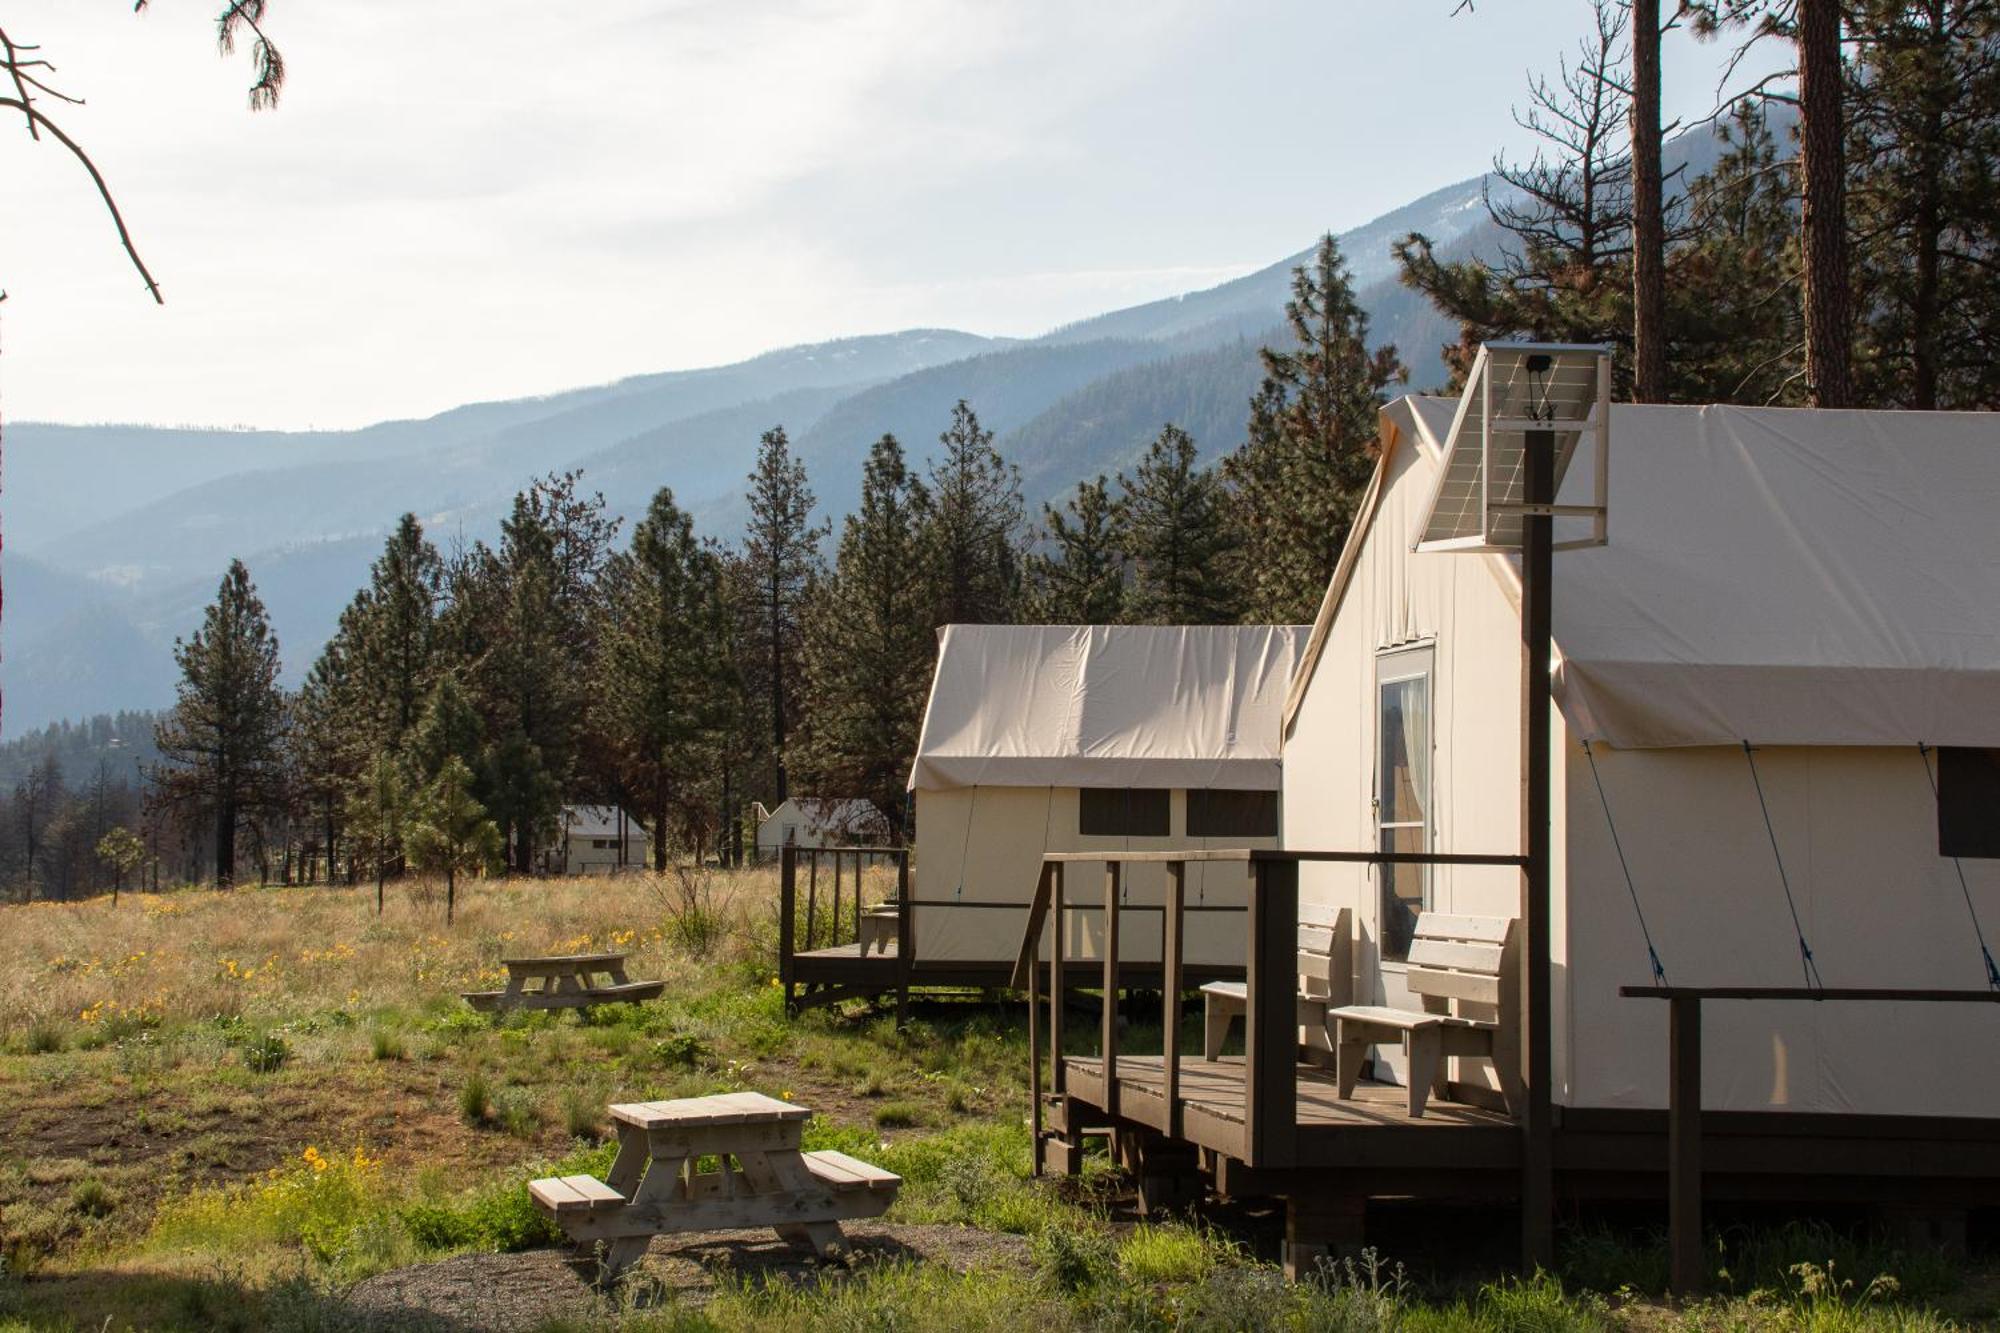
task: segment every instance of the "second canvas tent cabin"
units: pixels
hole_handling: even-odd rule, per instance
[[[1308,630],[1301,626],[949,626],[941,630],[938,662],[911,778],[917,825],[913,971],[985,969],[1004,979],[1020,950],[1028,905],[1046,852],[1278,845],[1279,730],[1286,693]],[[1191,905],[1229,909],[1196,914],[1188,935],[1189,966],[1241,971],[1243,871],[1220,866],[1191,872],[1187,888]],[[1121,950],[1136,962],[1158,961],[1161,929],[1157,911],[1134,913]],[[1095,957],[1102,911],[1084,906],[1068,922],[1071,958]],[[1133,874],[1122,888],[1126,903],[1159,904],[1165,873],[1157,868]],[[1071,903],[1101,901],[1102,882],[1079,886]]]

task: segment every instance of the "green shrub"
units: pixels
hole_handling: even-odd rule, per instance
[[[283,1036],[276,1032],[266,1032],[248,1042],[242,1047],[241,1057],[244,1067],[255,1073],[264,1074],[274,1073],[290,1059],[292,1052],[290,1045]]]
[[[1143,1283],[1191,1283],[1205,1280],[1217,1268],[1219,1246],[1201,1234],[1182,1226],[1139,1226],[1118,1246],[1118,1267],[1128,1280]]]
[[[713,1064],[714,1053],[707,1043],[692,1034],[679,1033],[655,1042],[651,1050],[654,1059],[667,1066],[688,1069]]]
[[[565,1131],[572,1139],[596,1140],[601,1134],[605,1105],[603,1095],[587,1090],[570,1087],[563,1092],[560,1107]]]
[[[1036,1269],[1063,1291],[1074,1292],[1094,1287],[1108,1279],[1115,1269],[1115,1255],[1111,1239],[1100,1229],[1059,1223],[1044,1228],[1032,1244]]]
[[[28,1053],[37,1055],[61,1052],[67,1044],[67,1034],[65,1028],[53,1018],[39,1017],[32,1021],[25,1036],[25,1046]]]
[[[92,1177],[77,1182],[71,1190],[70,1205],[79,1215],[92,1218],[102,1218],[108,1216],[116,1207],[116,1198],[102,1180]]]
[[[390,1028],[377,1026],[370,1032],[371,1054],[376,1061],[400,1061],[406,1058],[406,1045],[400,1032]]]
[[[475,1070],[468,1074],[459,1091],[458,1104],[461,1117],[470,1124],[479,1125],[486,1123],[491,1112],[491,1090],[489,1082],[483,1072]]]
[[[505,1132],[517,1138],[530,1139],[540,1131],[543,1121],[543,1110],[532,1090],[520,1087],[508,1087],[500,1091],[493,1099],[493,1118]]]
[[[872,1119],[877,1126],[886,1129],[915,1127],[923,1121],[923,1110],[915,1102],[897,1100],[884,1103],[874,1109]]]

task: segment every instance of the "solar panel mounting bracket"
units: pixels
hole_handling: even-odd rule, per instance
[[[1491,341],[1480,346],[1444,445],[1444,458],[1421,532],[1412,550],[1505,552],[1520,548],[1522,519],[1529,514],[1589,521],[1589,535],[1558,538],[1556,550],[1600,546],[1607,542],[1608,456],[1612,349],[1607,345]],[[1578,446],[1588,436],[1594,465],[1591,504],[1523,504],[1523,464],[1530,434],[1553,435],[1557,490]]]

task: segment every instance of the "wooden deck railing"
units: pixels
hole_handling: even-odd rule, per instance
[[[1034,1170],[1040,1173],[1044,1126],[1044,1036],[1039,1018],[1042,974],[1048,974],[1047,1048],[1052,1054],[1047,1087],[1058,1096],[1067,1090],[1063,1054],[1065,998],[1073,973],[1066,935],[1068,908],[1095,906],[1065,897],[1070,866],[1103,864],[1103,947],[1098,976],[1103,998],[1100,1044],[1106,1114],[1118,1116],[1117,1000],[1121,990],[1120,915],[1132,911],[1164,911],[1161,964],[1163,1078],[1170,1137],[1181,1137],[1180,1035],[1185,914],[1185,868],[1189,863],[1230,862],[1247,865],[1245,968],[1246,991],[1244,1101],[1246,1166],[1281,1167],[1294,1161],[1297,1123],[1297,945],[1299,866],[1303,863],[1398,864],[1524,867],[1526,858],[1516,855],[1228,849],[1121,853],[1053,853],[1045,855],[1012,982],[1029,993]],[[1164,909],[1120,903],[1124,866],[1160,862],[1168,868]],[[1043,934],[1053,923],[1049,963],[1041,963]]]
[[[1618,991],[1622,998],[1664,999],[1669,1002],[1668,1175],[1670,1287],[1679,1294],[1696,1294],[1705,1283],[1701,1188],[1701,1010],[1703,1001],[2000,1003],[2000,991],[1869,988],[1623,986]]]
[[[790,1005],[794,984],[794,960],[797,953],[859,941],[864,910],[864,869],[885,862],[895,865],[894,901],[897,905],[897,965],[902,1007],[906,1008],[908,971],[913,954],[914,907],[910,882],[910,851],[909,847],[868,845],[817,848],[786,845],[781,852],[779,923],[779,978]],[[799,866],[802,859],[806,862],[806,893],[802,921],[799,908]],[[850,867],[851,911],[843,913],[843,867]],[[828,902],[821,904],[821,866],[830,862]]]

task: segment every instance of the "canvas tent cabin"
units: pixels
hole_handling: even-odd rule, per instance
[[[1802,985],[1801,934],[1827,986],[1984,988],[1988,979],[1970,904],[2000,928],[2000,866],[1940,855],[1940,841],[2000,833],[2000,804],[1956,799],[2000,735],[2000,416],[1964,414],[1620,405],[1612,409],[1608,544],[1555,558],[1553,916],[1555,1101],[1573,1107],[1659,1108],[1665,1105],[1665,1006],[1617,998],[1617,987],[1651,980],[1648,935],[1675,985]],[[1518,561],[1507,555],[1416,551],[1456,403],[1407,397],[1385,411],[1382,474],[1306,654],[1287,724],[1285,819],[1299,846],[1392,846],[1433,851],[1515,849],[1520,835],[1521,712]],[[2000,1039],[2000,1012],[1982,1005],[1740,1005],[1707,1033],[1708,1105],[1717,1109],[1987,1117],[2000,1102],[2000,1067],[1961,1058]],[[1518,877],[1482,867],[1306,867],[1300,872],[1303,910],[1352,907],[1375,1002],[1409,1006],[1402,959],[1416,912],[1514,916]],[[1975,827],[1943,829],[1922,745],[1946,747],[1944,808]],[[1590,456],[1580,452],[1559,500],[1587,499],[1596,485]]]
[[[652,844],[648,831],[635,817],[611,805],[568,805],[562,810],[562,839],[558,849],[562,873],[570,875],[607,875],[623,869],[644,869],[651,865]]]
[[[1550,872],[1552,1187],[1564,1197],[1659,1197],[1668,1190],[1668,1005],[1619,992],[1652,983],[1655,952],[1675,987],[1913,988],[1990,999],[1984,944],[2000,927],[2000,849],[2000,415],[1623,405],[1608,408],[1609,469],[1579,447],[1557,493],[1557,542],[1590,537],[1591,520],[1567,513],[1606,497],[1605,543],[1553,557]],[[1378,464],[1290,689],[1282,746],[1284,847],[1269,864],[1268,887],[1305,922],[1350,914],[1356,1003],[1419,1011],[1408,949],[1418,919],[1497,924],[1518,942],[1524,878],[1518,864],[1383,864],[1315,859],[1316,853],[1520,857],[1524,832],[1524,576],[1516,553],[1422,550],[1460,402],[1408,396],[1383,409]],[[1709,1001],[1693,1065],[1701,1079],[1698,1196],[1836,1201],[1956,1215],[2000,1195],[2000,1008],[1990,1003]],[[1113,1123],[1146,1134],[1163,1132],[1203,1148],[1228,1192],[1284,1195],[1292,1241],[1357,1238],[1369,1196],[1523,1198],[1531,1139],[1486,1059],[1449,1060],[1424,1120],[1406,1118],[1399,1089],[1365,1084],[1342,1100],[1328,1072],[1295,1066],[1295,1030],[1273,1026],[1236,1061],[1072,1057],[1057,1064],[1046,1160],[1073,1163],[1079,1124]],[[1263,942],[1271,1024],[1290,1024],[1289,937]],[[1373,1077],[1406,1082],[1403,1047],[1374,1045]],[[1457,1011],[1520,1026],[1519,1009]]]
[[[1307,629],[1283,626],[951,626],[940,631],[938,662],[909,784],[915,798],[917,845],[912,932],[918,967],[1010,968],[1021,945],[1025,910],[1046,852],[1278,845],[1279,724],[1284,698]],[[1187,941],[1190,966],[1241,970],[1241,911],[1199,913]],[[1192,874],[1187,889],[1196,905],[1241,908],[1243,873],[1220,867]],[[1159,961],[1160,923],[1155,911],[1133,916],[1125,943],[1130,959]],[[1071,913],[1072,957],[1091,957],[1102,911],[1082,906]],[[1155,869],[1135,872],[1121,888],[1129,905],[1158,905],[1165,875]]]
[[[755,852],[759,861],[775,860],[784,847],[825,848],[858,845],[884,845],[892,839],[893,825],[874,803],[864,798],[800,798],[788,798],[772,808],[756,803],[754,813],[756,824]]]

